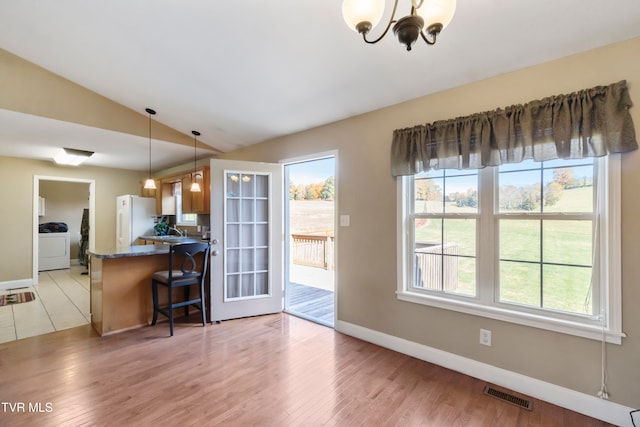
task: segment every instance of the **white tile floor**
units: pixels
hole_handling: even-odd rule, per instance
[[[30,302],[0,306],[0,343],[6,342],[74,327],[90,323],[89,302],[89,276],[80,274],[87,270],[84,266],[76,265],[69,269],[48,271],[39,273],[39,285],[13,291],[18,292],[31,291],[35,293],[35,300]],[[9,290],[0,290],[0,294],[9,294]]]

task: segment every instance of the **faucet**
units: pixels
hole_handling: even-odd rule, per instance
[[[170,234],[171,230],[172,231],[179,236],[183,237],[183,232],[176,227],[174,226],[172,227],[170,227],[167,234]]]

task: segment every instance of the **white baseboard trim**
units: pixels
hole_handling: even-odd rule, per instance
[[[10,289],[24,287],[32,286],[33,285],[33,281],[29,278],[30,279],[24,279],[8,281],[0,282],[0,289]]]
[[[483,380],[556,405],[618,426],[632,426],[630,412],[634,409],[616,403],[540,380],[437,349],[421,344],[342,321],[337,321],[335,327],[337,331],[434,364]]]

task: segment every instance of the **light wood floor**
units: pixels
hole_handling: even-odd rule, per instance
[[[0,345],[0,401],[25,404],[25,412],[11,413],[9,406],[0,407],[0,425],[25,426],[299,426],[603,426],[602,422],[535,400],[533,411],[527,411],[482,394],[485,382],[337,333],[332,329],[284,314],[279,314],[230,321],[204,327],[197,324],[177,323],[174,337],[169,338],[167,323],[100,338],[88,325]]]

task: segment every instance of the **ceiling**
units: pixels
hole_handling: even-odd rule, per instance
[[[229,151],[433,93],[640,35],[640,2],[636,0],[458,0],[454,19],[441,34],[435,47],[419,41],[411,52],[402,49],[391,32],[376,45],[368,45],[342,21],[340,0],[262,0],[234,1],[190,0],[129,0],[125,1],[59,0],[51,3],[38,0],[0,0],[0,47],[142,114],[147,106],[159,112],[153,119],[188,135],[193,128],[203,133],[199,140],[220,151]],[[0,110],[0,155],[47,159],[55,148],[65,146],[96,151],[88,164],[137,170],[148,168],[148,139],[4,110]],[[192,147],[153,140],[154,170],[194,158]],[[398,16],[409,14],[409,0],[399,0]],[[198,157],[216,152],[198,149]],[[371,32],[375,36],[382,32],[382,23]],[[386,17],[390,14],[391,2],[387,1]]]

